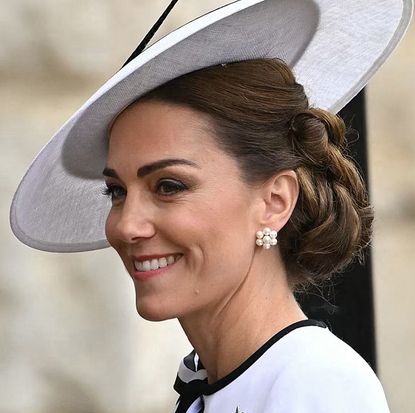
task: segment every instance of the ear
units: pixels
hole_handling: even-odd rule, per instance
[[[296,172],[292,170],[284,170],[275,175],[264,183],[261,189],[264,206],[262,219],[260,225],[274,229],[278,232],[287,223],[296,205],[299,193],[299,185]]]

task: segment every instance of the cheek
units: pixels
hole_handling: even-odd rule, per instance
[[[106,237],[111,246],[119,253],[120,253],[120,242],[116,235],[116,231],[117,215],[111,210],[108,215],[106,220],[105,227],[105,231]]]
[[[210,238],[213,242],[215,266],[228,274],[243,274],[249,267],[254,247],[254,241],[251,242],[252,234],[249,208],[245,199],[232,193],[233,196],[223,196],[220,201],[216,203],[215,211],[209,222]]]
[[[169,221],[164,223],[163,228],[175,228],[171,233],[173,238],[192,254],[188,257],[192,260],[189,264],[196,265],[205,265],[212,269],[217,269],[221,271],[233,263],[245,265],[248,261],[255,244],[255,231],[251,231],[248,211],[246,203],[235,197],[225,195],[219,198],[210,198],[206,201],[193,204],[191,208],[189,204],[179,214],[177,210],[171,214]],[[253,239],[252,244],[249,237]]]

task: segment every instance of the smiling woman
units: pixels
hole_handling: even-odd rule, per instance
[[[194,350],[181,362],[174,387],[179,395],[175,413],[266,412],[343,412],[388,413],[388,408],[382,387],[367,363],[350,347],[332,334],[323,322],[308,319],[293,296],[296,289],[326,281],[350,263],[370,241],[373,215],[362,179],[347,152],[346,129],[342,120],[333,113],[347,103],[361,88],[395,46],[409,21],[410,1],[390,0],[385,2],[348,0],[339,7],[337,1],[277,0],[240,0],[189,23],[129,60],[128,64],[113,77],[66,123],[32,165],[17,191],[12,207],[11,220],[14,233],[27,244],[52,251],[79,251],[110,245],[117,251],[135,286],[137,313],[148,320],[178,319]],[[58,202],[51,202],[64,181],[66,185]],[[351,23],[372,22],[351,31]],[[92,194],[90,198],[81,195],[87,190]],[[106,187],[102,191],[102,170]],[[45,219],[50,230],[44,231]]]
[[[205,395],[203,403],[220,403],[208,395],[231,389],[235,380],[254,380],[243,365],[257,363],[258,354],[274,344],[278,333],[312,325],[320,331],[325,326],[306,318],[292,292],[301,285],[325,279],[348,263],[369,240],[372,216],[362,181],[356,169],[344,154],[345,127],[340,119],[322,110],[310,109],[303,88],[297,83],[288,67],[281,61],[260,59],[211,67],[175,79],[150,92],[131,105],[118,116],[110,130],[107,163],[104,173],[112,205],[106,224],[107,239],[122,259],[134,282],[138,314],[149,320],[178,319],[196,351],[189,358],[199,360],[198,376],[203,369],[207,380],[203,388],[199,383],[199,393]],[[196,402],[192,389],[195,380],[182,380],[183,367],[175,385],[182,397],[177,411],[184,411]],[[253,237],[260,228],[272,228],[278,249],[272,253],[261,247],[272,229],[262,231],[256,244]],[[353,350],[333,341],[333,354],[355,358]],[[365,364],[359,359],[360,367],[353,373],[362,375],[361,385],[375,385],[367,375]],[[251,406],[256,406],[270,397],[266,395],[252,397]],[[319,374],[324,374],[324,364],[331,360],[330,351],[320,363]],[[326,336],[318,344],[327,350]],[[372,403],[378,407],[385,403],[380,399]],[[315,363],[320,357],[311,350]],[[349,374],[340,370],[344,380]],[[221,404],[230,396],[221,396]],[[372,398],[383,394],[377,390]],[[275,374],[279,371],[274,360]],[[302,358],[294,352],[291,357]]]
[[[113,204],[107,220],[106,231],[108,240],[120,255],[135,282],[137,297],[137,309],[142,316],[151,319],[163,319],[195,314],[208,305],[211,310],[224,306],[223,302],[237,291],[248,272],[253,256],[252,246],[245,239],[255,232],[257,225],[251,217],[260,213],[261,204],[254,198],[252,190],[241,179],[237,162],[220,148],[213,137],[209,123],[205,116],[186,107],[156,102],[140,102],[127,109],[116,121],[110,134],[107,164],[117,172],[117,178],[107,177],[107,184]],[[138,271],[135,264],[161,256],[172,256],[181,257],[175,264],[158,271]]]

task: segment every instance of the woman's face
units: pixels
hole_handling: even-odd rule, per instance
[[[238,290],[248,273],[255,249],[255,233],[257,229],[253,191],[241,179],[236,161],[221,150],[216,143],[206,117],[186,107],[158,102],[140,102],[130,107],[118,117],[111,130],[107,166],[104,172],[112,205],[106,224],[106,234],[109,241],[121,257],[135,285],[137,311],[146,319],[159,320],[185,316],[219,308],[227,303]]]

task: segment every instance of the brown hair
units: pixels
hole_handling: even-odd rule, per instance
[[[338,116],[320,109],[310,108],[303,87],[297,83],[290,68],[280,60],[257,59],[206,68],[177,78],[148,93],[142,100],[157,100],[186,105],[207,115],[211,118],[219,143],[225,151],[238,161],[243,179],[249,184],[264,182],[279,171],[290,169],[296,170],[300,187],[300,194],[294,211],[288,223],[279,233],[279,246],[292,288],[318,283],[344,268],[355,256],[362,257],[362,250],[370,241],[373,216],[363,181],[356,167],[347,154],[344,122]]]

